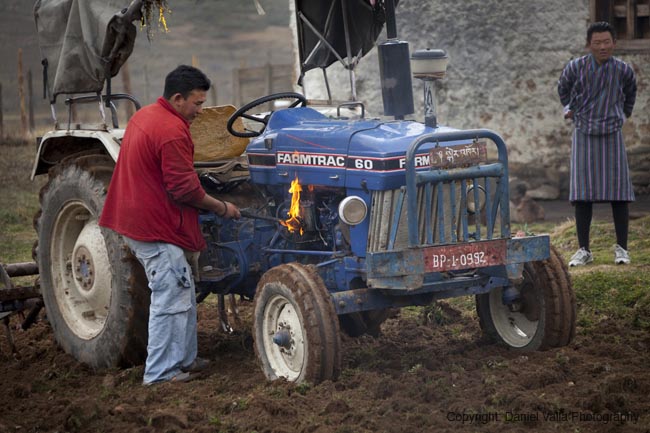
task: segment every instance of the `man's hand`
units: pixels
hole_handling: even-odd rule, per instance
[[[205,194],[201,200],[193,204],[195,207],[213,212],[220,217],[230,219],[238,219],[241,217],[240,212],[237,206],[231,203],[213,197],[207,194]]]
[[[231,219],[239,219],[241,216],[240,212],[238,208],[238,207],[231,203],[226,201],[221,201],[225,206],[225,212],[221,211],[218,215],[224,218]]]
[[[574,112],[572,110],[568,110],[564,112],[564,119],[573,119]]]

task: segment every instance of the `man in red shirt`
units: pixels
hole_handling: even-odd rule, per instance
[[[186,255],[195,254],[206,247],[198,222],[198,209],[211,211],[224,218],[240,218],[240,213],[236,206],[206,194],[193,167],[194,147],[189,128],[192,121],[200,112],[210,86],[210,80],[197,68],[181,65],[166,76],[164,94],[154,103],[139,110],[128,123],[99,224],[121,234],[146,271],[151,291],[147,356],[143,381],[145,385],[167,381],[188,381],[192,373],[207,368],[208,361],[197,357],[197,337],[195,288],[191,270]]]

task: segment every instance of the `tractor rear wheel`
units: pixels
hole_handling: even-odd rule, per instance
[[[556,249],[552,246],[550,257],[543,261],[525,263],[523,273],[523,279],[517,286],[520,292],[520,299],[512,305],[504,305],[502,301],[502,288],[497,288],[488,293],[476,295],[476,307],[481,327],[488,337],[495,341],[500,342],[514,349],[526,351],[543,350],[568,345],[575,335],[576,317],[575,297],[567,269]]]
[[[36,222],[38,234],[38,257],[42,292],[48,318],[56,338],[62,348],[77,359],[95,368],[138,364],[146,357],[149,294],[146,277],[140,265],[125,245],[121,237],[112,231],[100,228],[98,222],[114,163],[108,156],[92,155],[78,158],[74,162],[51,169],[50,180],[40,193],[41,211]]]
[[[333,380],[339,376],[341,365],[341,345],[338,320],[328,291],[315,269],[295,263],[288,263],[273,268],[265,273],[258,284],[255,296],[253,333],[255,341],[255,350],[265,376],[270,380],[284,378],[289,381],[298,383],[307,382],[315,384],[325,380]]]

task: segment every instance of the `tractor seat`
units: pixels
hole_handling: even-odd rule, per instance
[[[215,194],[225,194],[231,192],[243,183],[247,182],[249,178],[248,161],[246,155],[242,155],[228,160],[197,163],[195,161],[195,168],[197,172],[202,186],[207,192]]]
[[[222,194],[230,192],[242,183],[249,179],[248,162],[244,153],[249,140],[231,135],[227,130],[227,122],[236,109],[233,105],[223,105],[225,106],[204,107],[201,112],[194,120],[191,125],[190,130],[194,144],[194,165],[202,185],[206,191],[216,194]],[[241,117],[235,123],[236,128],[243,129]]]

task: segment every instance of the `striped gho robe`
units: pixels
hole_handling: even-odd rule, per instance
[[[558,92],[563,105],[574,112],[573,120],[575,125],[573,136],[571,158],[570,201],[634,201],[634,193],[629,174],[626,149],[623,141],[622,126],[625,118],[631,116],[636,96],[637,89],[635,75],[631,67],[621,60],[612,57],[600,66],[591,54],[570,61],[564,69],[558,83]]]

